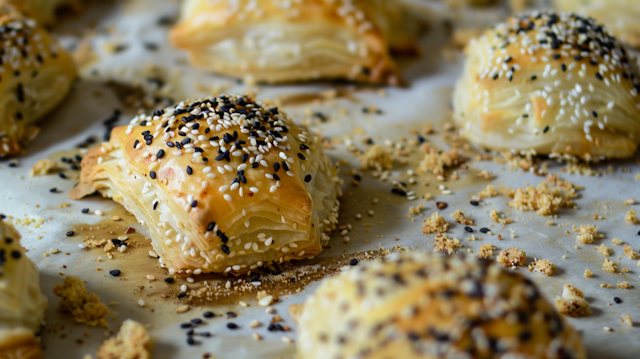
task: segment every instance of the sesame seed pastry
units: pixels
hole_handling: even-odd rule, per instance
[[[20,242],[20,235],[11,224],[0,220],[0,358],[17,359],[41,359],[42,355],[35,333],[40,330],[47,305],[47,301],[40,289],[39,282],[39,274],[33,262],[25,255]]]
[[[81,0],[0,0],[0,5],[14,5],[18,10],[37,21],[40,25],[50,25],[54,23],[56,19],[56,12],[63,7],[78,8],[81,4]]]
[[[120,203],[150,230],[154,250],[171,274],[198,274],[202,272],[220,272],[240,274],[272,263],[314,257],[328,241],[328,234],[336,227],[340,181],[328,156],[323,152],[321,138],[296,124],[284,113],[255,101],[249,96],[227,95],[187,102],[134,118],[128,126],[117,127],[112,131],[111,140],[91,150],[83,159],[80,184],[69,194],[71,198],[79,198],[96,191]]]
[[[404,358],[441,358],[475,359],[496,358],[586,358],[584,349],[577,333],[541,294],[533,283],[516,272],[501,269],[497,264],[470,257],[450,257],[414,252],[407,253],[390,256],[387,260],[364,262],[336,276],[324,280],[315,293],[307,299],[297,320],[299,325],[298,351],[303,359],[322,358]]]
[[[33,20],[25,17],[11,6],[0,6],[0,40],[3,45],[0,55],[0,88],[3,92],[0,96],[0,157],[21,153],[25,145],[36,136],[39,130],[33,124],[42,118],[62,101],[69,91],[76,77],[76,68],[70,55],[42,28]]]
[[[299,1],[278,0],[185,0],[182,6],[179,22],[171,31],[170,40],[174,46],[187,52],[194,67],[228,76],[242,78],[251,78],[259,82],[270,83],[293,82],[323,79],[346,79],[360,82],[398,85],[401,81],[395,64],[389,53],[390,50],[406,53],[418,53],[417,37],[425,25],[421,17],[397,0],[306,0]]]
[[[625,42],[635,47],[640,47],[640,16],[640,2],[636,0],[554,0],[554,4],[557,9],[564,11],[572,11],[585,16],[593,17],[606,25],[608,30],[621,41]]]
[[[640,142],[640,104],[638,71],[624,46],[594,20],[567,13],[535,12],[529,14],[511,17],[504,23],[499,24],[468,44],[465,52],[467,57],[464,71],[454,90],[454,119],[460,127],[462,136],[479,146],[494,150],[533,150],[539,154],[562,154],[585,158],[625,158],[634,154]]]

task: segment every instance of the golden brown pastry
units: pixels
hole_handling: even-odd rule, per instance
[[[467,58],[464,72],[454,91],[454,119],[460,127],[462,136],[479,146],[494,150],[533,150],[539,154],[565,154],[589,159],[598,157],[621,158],[632,156],[640,142],[640,104],[638,71],[626,49],[600,25],[593,20],[570,14],[549,12],[531,14],[509,18],[506,23],[499,24],[468,44],[466,51]]]
[[[0,220],[0,358],[17,359],[41,359],[42,355],[35,333],[40,330],[47,305],[47,301],[40,289],[39,282],[39,274],[33,262],[25,255],[20,242],[20,235],[11,224]]]
[[[541,294],[533,283],[516,272],[503,270],[497,264],[469,257],[446,257],[414,252],[393,256],[385,261],[364,262],[334,277],[324,280],[316,292],[308,298],[299,317],[298,351],[303,359],[349,358],[372,359],[400,358],[404,359],[471,358],[536,358],[541,359],[586,358],[580,338],[576,332]]]
[[[71,56],[42,28],[38,26],[34,20],[26,18],[10,6],[0,6],[0,40],[3,45],[0,54],[0,157],[19,154],[27,143],[37,135],[39,129],[33,125],[61,102],[69,91],[76,76],[76,70]]]
[[[247,96],[228,95],[180,103],[176,106],[154,112],[151,116],[141,115],[133,119],[129,125],[112,130],[111,141],[94,148],[83,158],[80,184],[69,194],[73,198],[80,198],[96,191],[119,202],[150,230],[154,249],[170,272],[184,274],[207,272],[244,273],[272,263],[314,257],[328,240],[327,233],[334,229],[337,221],[339,183],[334,166],[323,152],[320,137],[293,123],[287,115],[274,107],[267,107]]]
[[[188,52],[191,62],[196,67],[231,77],[248,78],[267,83],[292,82],[323,79],[347,79],[355,81],[383,84],[398,84],[400,80],[396,66],[389,54],[389,50],[412,53],[417,53],[417,37],[423,25],[419,17],[396,0],[307,0],[303,1],[273,0],[187,0],[183,2],[179,23],[171,31],[170,38],[173,45]]]
[[[636,0],[554,0],[555,7],[560,10],[565,11],[572,11],[584,16],[593,17],[606,25],[608,30],[621,41],[625,42],[635,47],[640,47],[640,16],[640,2]]]
[[[13,5],[20,11],[29,17],[32,18],[42,25],[50,25],[54,23],[56,19],[56,12],[63,7],[74,8],[78,8],[81,4],[81,0],[0,0],[0,5]]]

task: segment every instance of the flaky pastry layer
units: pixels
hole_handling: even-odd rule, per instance
[[[295,124],[283,113],[274,108],[266,108],[247,96],[220,96],[216,98],[183,103],[148,116],[137,116],[129,126],[114,128],[110,141],[91,150],[83,160],[80,184],[71,192],[71,197],[78,198],[96,191],[121,203],[151,232],[153,247],[170,273],[217,272],[243,273],[272,263],[307,258],[318,254],[328,239],[327,233],[334,229],[337,222],[339,183],[334,166],[323,152],[320,137]]]
[[[212,0],[188,0],[183,3],[179,23],[172,29],[170,38],[175,47],[188,51],[193,66],[228,76],[253,79],[260,82],[275,83],[327,79],[347,79],[364,82],[399,84],[400,79],[395,65],[389,54],[389,49],[407,53],[417,53],[417,37],[424,24],[397,0],[307,0],[294,2],[279,0],[249,1]]]
[[[571,14],[534,13],[511,18],[505,23],[499,24],[468,44],[465,52],[467,56],[465,68],[454,92],[454,119],[460,127],[462,136],[483,147],[495,150],[534,151],[539,154],[566,154],[589,159],[598,157],[623,158],[634,154],[640,142],[640,104],[638,71],[626,49],[601,26],[593,20]]]

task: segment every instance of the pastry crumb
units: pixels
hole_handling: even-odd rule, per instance
[[[418,173],[428,173],[430,172],[437,176],[444,176],[444,169],[458,165],[464,161],[458,149],[454,148],[448,151],[443,152],[443,151],[427,144],[422,146],[422,150],[425,154],[418,166]]]
[[[606,247],[605,244],[602,244],[602,245],[594,247],[595,251],[596,250],[605,256],[607,256],[607,257],[611,255],[611,248]]]
[[[580,317],[589,316],[591,313],[590,307],[588,303],[584,298],[583,292],[570,284],[565,284],[563,289],[562,296],[556,299],[556,307],[560,313],[572,317]]]
[[[597,231],[597,225],[582,225],[578,228],[573,225],[573,231],[580,234],[577,237],[578,241],[584,244],[592,244],[595,239],[600,239],[605,237]]]
[[[97,355],[97,359],[151,359],[152,342],[143,325],[132,320],[125,320],[122,324],[119,331],[116,336],[105,341],[98,350]]]
[[[623,243],[621,239],[617,238],[613,238],[612,241],[613,244],[616,245],[622,245],[622,243]]]
[[[490,218],[491,218],[493,222],[503,224],[503,225],[513,223],[513,219],[511,218],[504,218],[500,216],[497,210],[497,209],[494,208],[490,213]]]
[[[478,193],[478,197],[483,198],[490,198],[498,195],[498,193],[493,185],[487,185],[485,188]]]
[[[375,145],[370,147],[360,159],[362,164],[362,169],[374,169],[379,171],[392,169],[392,159],[391,152],[379,145]]]
[[[30,177],[43,176],[51,173],[55,171],[57,166],[56,163],[48,159],[43,159],[37,161],[30,170],[29,175]]]
[[[462,247],[459,240],[455,238],[451,238],[447,237],[445,233],[441,233],[436,236],[434,246],[434,252],[450,255],[455,254],[458,248]]]
[[[487,243],[485,243],[481,245],[479,250],[477,254],[477,257],[481,258],[486,259],[490,258],[494,254],[493,252],[496,248],[493,244]]]
[[[529,186],[525,188],[518,188],[514,189],[508,188],[502,190],[507,196],[513,199],[507,204],[512,208],[524,211],[536,211],[537,215],[550,216],[556,214],[560,207],[569,208],[574,207],[573,198],[577,198],[576,188],[573,184],[567,181],[562,181],[550,175],[548,178],[549,182],[543,181],[537,187]],[[550,183],[557,186],[552,187]]]
[[[630,284],[626,281],[621,282],[617,283],[617,287],[621,289],[629,289],[633,288],[633,285]]]
[[[555,273],[557,268],[556,269],[556,265],[552,262],[548,260],[542,259],[534,259],[534,263],[533,261],[528,267],[530,272],[534,272],[533,271],[541,273],[545,275],[549,276]]]
[[[603,271],[610,273],[614,273],[618,272],[617,264],[610,260],[605,258],[604,262],[602,266]]]
[[[627,313],[622,315],[621,320],[623,323],[630,327],[633,327],[633,322],[631,318],[630,314]]]
[[[409,209],[410,214],[412,214],[416,215],[420,214],[424,207],[422,203],[421,203],[414,207],[410,207],[410,211]]]
[[[423,221],[422,230],[423,233],[428,234],[437,232],[442,234],[448,230],[449,224],[445,220],[442,215],[441,216],[438,212],[434,212],[432,216],[428,218]]]
[[[640,224],[640,220],[638,218],[635,210],[631,210],[627,212],[625,216],[625,221],[632,224]]]
[[[524,266],[526,258],[526,252],[517,248],[509,248],[500,252],[497,258],[497,262],[501,264],[505,267],[510,268],[517,266]]]
[[[633,250],[631,246],[627,244],[625,244],[623,248],[623,251],[626,256],[631,259],[637,259],[638,257],[638,253],[634,250]]]
[[[87,291],[84,284],[79,278],[71,276],[67,276],[63,284],[57,284],[53,289],[54,294],[62,298],[59,305],[59,311],[65,313],[69,313],[73,315],[74,319],[77,323],[93,326],[98,326],[107,327],[108,325],[106,318],[109,312],[106,306],[100,302],[99,297],[95,294]]]
[[[611,285],[607,283],[601,283],[600,286],[602,288],[611,288]]]
[[[593,276],[592,272],[588,269],[585,269],[584,276],[584,277],[588,278],[592,278]]]
[[[451,215],[455,220],[458,223],[466,225],[474,225],[474,222],[470,219],[466,217],[462,211],[458,209]]]

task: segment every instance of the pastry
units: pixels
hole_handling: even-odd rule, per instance
[[[624,158],[634,154],[640,142],[640,104],[638,71],[627,51],[606,29],[593,20],[572,14],[546,12],[510,17],[506,23],[499,24],[468,44],[465,52],[467,57],[464,71],[454,90],[454,119],[460,128],[461,136],[480,146],[493,150],[533,151],[539,155],[564,154],[588,159],[604,157],[611,158]]]
[[[640,3],[636,0],[554,0],[555,7],[560,10],[565,11],[572,11],[585,16],[593,17],[606,25],[608,30],[621,41],[625,42],[635,47],[640,47],[640,23],[637,18],[640,18]]]
[[[40,289],[39,282],[39,274],[33,262],[25,255],[20,242],[20,235],[11,224],[0,220],[0,358],[21,359],[41,359],[42,355],[35,333],[40,330],[44,316],[44,312],[47,306],[47,301]]]
[[[37,135],[39,129],[33,125],[61,102],[69,91],[76,76],[76,68],[70,55],[42,28],[34,20],[26,18],[10,6],[0,6],[0,39],[4,47],[0,55],[0,109],[0,157],[19,154],[27,143]]]
[[[497,264],[471,257],[445,257],[414,252],[390,257],[385,261],[363,262],[352,268],[322,282],[316,292],[307,299],[297,320],[299,325],[298,351],[302,359],[323,358],[357,358],[364,359],[383,358],[424,359],[449,358],[586,358],[580,338],[576,332],[541,294],[533,283],[516,272],[501,269]]]
[[[396,0],[316,0],[294,1],[272,0],[187,0],[183,2],[179,23],[171,30],[170,38],[173,45],[188,52],[190,60],[195,67],[228,76],[251,79],[267,83],[292,82],[323,79],[347,79],[360,82],[395,85],[400,83],[398,69],[389,54],[389,50],[407,53],[417,53],[417,37],[424,24],[420,17]]]
[[[42,25],[50,25],[54,23],[56,19],[56,13],[59,9],[67,7],[70,8],[78,8],[81,4],[81,0],[0,0],[0,5],[13,5],[20,11],[29,17],[32,18]]]
[[[80,198],[96,191],[119,202],[150,230],[154,250],[171,274],[186,274],[206,272],[244,273],[272,263],[314,257],[328,240],[327,233],[336,228],[337,218],[339,181],[334,167],[323,151],[320,137],[293,123],[289,117],[275,107],[267,107],[247,96],[228,95],[188,102],[134,118],[129,125],[115,128],[112,132],[110,141],[91,150],[83,159],[80,184],[70,193],[71,198]]]

